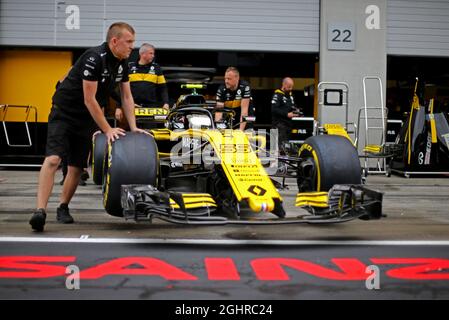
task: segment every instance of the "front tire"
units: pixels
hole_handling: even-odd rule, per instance
[[[299,167],[297,180],[299,192],[322,191],[328,191],[335,184],[362,184],[362,176],[361,167],[356,148],[353,145],[348,139],[340,136],[330,135],[321,135],[308,138],[301,147],[299,153],[299,157],[304,159]]]
[[[93,182],[97,185],[102,185],[103,180],[103,176],[105,157],[107,146],[107,139],[105,134],[101,133],[93,136],[92,157],[92,176]]]
[[[103,204],[108,214],[121,217],[123,216],[123,209],[121,205],[121,186],[128,184],[149,184],[155,186],[157,185],[157,181],[159,169],[159,162],[157,145],[153,137],[142,133],[137,133],[127,132],[126,135],[117,140],[108,146],[108,157],[106,162],[107,172],[103,184]]]

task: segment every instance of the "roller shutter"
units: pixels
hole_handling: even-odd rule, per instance
[[[237,50],[295,52],[319,52],[319,0],[225,0],[132,0],[128,1],[116,0],[93,1],[89,0],[60,1],[56,0],[0,0],[0,45],[52,46],[65,47],[86,47],[96,45],[104,39],[105,30],[113,21],[126,21],[135,27],[137,34],[137,45],[143,42],[153,42],[157,47],[166,49]],[[68,5],[79,7],[79,29],[73,27],[73,14]]]
[[[429,56],[449,56],[449,1],[445,0],[387,0],[387,54],[396,55]]]

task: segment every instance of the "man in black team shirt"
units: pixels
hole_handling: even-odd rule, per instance
[[[169,110],[169,103],[168,90],[165,78],[159,65],[154,62],[155,52],[155,47],[147,42],[141,45],[139,52],[139,60],[136,62],[129,62],[129,79],[134,102],[138,105],[144,107],[162,107]],[[119,122],[123,122],[123,113],[120,107],[116,109],[115,117]]]
[[[279,147],[281,154],[285,154],[285,143],[288,142],[290,133],[292,128],[292,118],[301,115],[300,110],[296,107],[292,91],[294,87],[294,83],[293,78],[287,77],[282,80],[282,86],[280,89],[276,89],[273,95],[271,103],[272,123],[274,128],[278,130],[279,143]]]
[[[111,25],[108,30],[106,42],[99,46],[87,50],[77,61],[57,89],[53,97],[53,105],[49,116],[46,152],[46,156],[39,175],[39,183],[37,195],[37,209],[31,218],[30,223],[33,229],[37,231],[43,231],[46,219],[46,209],[53,187],[55,174],[61,161],[65,157],[68,163],[68,171],[60,198],[60,205],[57,209],[57,221],[61,223],[74,223],[73,219],[69,212],[68,205],[77,188],[82,170],[86,163],[91,144],[91,136],[98,126],[105,134],[109,143],[114,141],[125,134],[124,130],[119,128],[112,128],[108,123],[101,108],[105,106],[108,98],[116,82],[120,82],[121,97],[125,115],[130,125],[131,131],[144,132],[136,127],[134,112],[134,103],[129,85],[127,60],[134,46],[135,36],[134,29],[128,24],[119,22]]]
[[[220,86],[216,94],[217,106],[219,108],[225,107],[234,109],[236,113],[234,119],[235,119],[234,123],[240,122],[240,130],[244,130],[246,126],[246,122],[243,122],[243,117],[248,116],[251,94],[251,90],[249,84],[245,81],[240,79],[239,71],[234,67],[228,67],[225,73],[225,85]]]

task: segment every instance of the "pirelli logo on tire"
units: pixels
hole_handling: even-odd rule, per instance
[[[110,168],[112,164],[112,143],[110,143],[108,144],[107,157],[107,172],[105,178],[105,182],[103,185],[103,204],[105,208],[107,205],[109,193],[110,181]]]
[[[303,150],[306,150],[310,152],[314,151],[313,150],[312,146],[308,144],[304,143],[301,147],[299,151],[300,154]]]

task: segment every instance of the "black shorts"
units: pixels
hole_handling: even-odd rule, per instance
[[[82,119],[78,120],[63,115],[63,112],[53,106],[49,116],[46,150],[46,156],[56,155],[67,160],[68,165],[83,168],[87,167],[87,162],[92,143],[92,136],[96,129],[95,122],[91,119]]]

